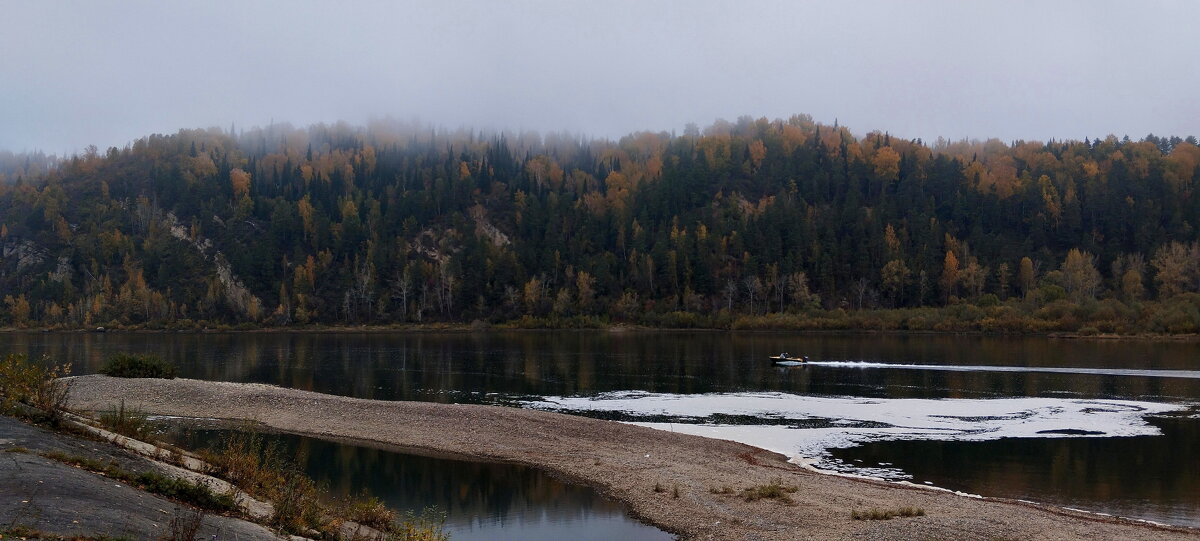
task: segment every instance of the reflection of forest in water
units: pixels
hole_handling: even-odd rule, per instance
[[[971,371],[859,369],[812,366],[781,370],[766,363],[766,356],[784,350],[819,360],[872,361],[905,364],[1200,370],[1196,343],[1179,342],[1060,340],[1038,337],[697,332],[496,332],[468,333],[30,333],[0,334],[0,351],[26,352],[75,363],[76,373],[93,373],[107,356],[119,352],[153,353],[178,363],[183,376],[217,380],[261,382],[366,398],[454,401],[479,401],[473,393],[564,395],[631,389],[675,393],[727,392],[765,390],[836,395],[907,397],[1066,396],[1189,399],[1200,395],[1200,379],[1076,374]]]
[[[619,527],[624,536],[633,533],[632,539],[670,539],[666,534],[629,519],[621,505],[601,497],[589,488],[565,483],[530,467],[427,457],[285,434],[262,434],[268,445],[277,444],[286,456],[295,457],[304,471],[316,481],[327,486],[334,497],[359,495],[364,490],[382,500],[394,509],[418,512],[432,505],[447,514],[447,528],[543,529],[568,524],[586,528],[586,524],[600,522],[607,528]],[[217,445],[224,438],[226,430],[191,430],[185,435],[175,435],[188,447]]]
[[[916,483],[928,481],[937,486],[978,494],[1039,501],[1128,516],[1142,517],[1167,523],[1200,527],[1200,470],[1196,459],[1200,454],[1200,431],[1196,430],[1196,420],[1181,418],[1151,418],[1150,422],[1161,429],[1164,435],[1117,438],[1051,438],[1043,439],[1013,438],[984,442],[954,441],[897,441],[872,443],[854,448],[832,450],[833,457],[849,463],[856,459],[871,467],[884,461],[912,475]]]

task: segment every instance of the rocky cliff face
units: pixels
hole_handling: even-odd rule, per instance
[[[224,254],[214,248],[212,241],[202,236],[198,235],[193,238],[173,213],[167,212],[163,218],[163,223],[173,237],[185,243],[203,257],[206,262],[210,262],[214,266],[216,276],[223,288],[226,301],[245,315],[256,318],[262,313],[262,301],[247,288],[234,272]]]

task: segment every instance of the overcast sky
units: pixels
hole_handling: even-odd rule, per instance
[[[1124,135],[1200,134],[1200,2],[900,1],[757,2],[635,1],[456,2],[152,1],[139,2],[0,0],[0,148],[71,153],[89,144],[118,147],[149,133],[172,133],[183,127],[247,127],[282,121],[298,125],[343,119],[359,124],[372,117],[418,118],[437,125],[569,131],[613,138],[635,130],[681,130],[684,125],[748,115],[776,118],[804,112],[828,124],[836,119],[861,134],[878,128],[906,138],[988,138],[1039,140]]]

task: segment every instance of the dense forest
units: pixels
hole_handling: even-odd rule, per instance
[[[62,159],[6,154],[0,159],[0,326],[68,328],[115,327],[178,328],[469,322],[526,326],[599,326],[626,323],[673,327],[798,328],[1189,333],[1200,329],[1200,172],[1200,148],[1193,137],[1032,142],[903,140],[877,131],[857,138],[849,129],[798,116],[783,120],[744,118],[678,134],[638,132],[615,141],[554,134],[476,132],[385,121],[359,127],[340,124],[297,129],[283,124],[252,130],[186,130]]]

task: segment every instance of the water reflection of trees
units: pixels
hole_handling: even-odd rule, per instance
[[[451,401],[480,400],[478,393],[529,394],[581,394],[628,389],[680,393],[774,390],[803,393],[904,397],[1039,396],[1067,392],[1087,396],[1190,397],[1200,395],[1200,380],[1123,376],[1006,372],[957,372],[922,370],[857,370],[808,367],[781,370],[766,363],[766,357],[784,350],[823,360],[878,361],[893,363],[998,366],[1032,366],[1198,370],[1194,344],[1173,342],[1107,341],[1069,341],[1032,337],[1012,337],[691,332],[488,332],[484,333],[176,333],[15,333],[0,335],[0,350],[45,354],[75,364],[77,374],[95,371],[107,356],[120,352],[154,353],[179,363],[183,375],[205,379],[275,383],[289,387],[370,398]]]

